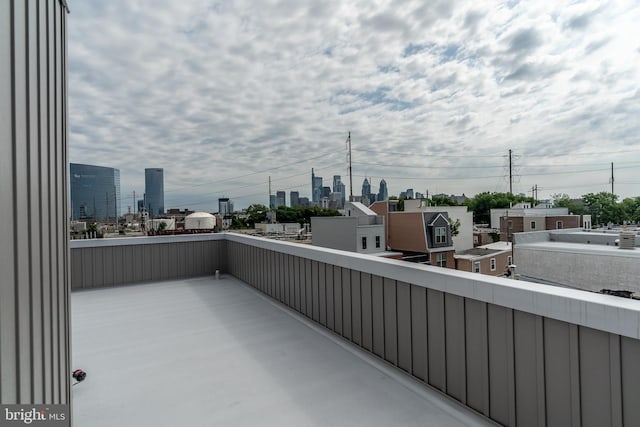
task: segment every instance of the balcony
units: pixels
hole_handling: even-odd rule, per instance
[[[180,236],[71,242],[71,280],[73,292],[73,364],[90,372],[87,381],[74,388],[74,412],[76,425],[150,424],[159,425],[273,424],[318,425],[423,425],[427,419],[435,425],[484,425],[493,421],[506,425],[552,425],[619,426],[640,425],[640,371],[635,367],[640,357],[640,307],[638,302],[609,296],[431,267],[322,248],[225,233],[212,235]],[[213,276],[216,270],[223,272],[221,281]]]

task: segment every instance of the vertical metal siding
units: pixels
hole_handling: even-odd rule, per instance
[[[28,2],[14,0],[0,2],[0,219],[0,232],[3,237],[0,246],[0,269],[3,283],[0,287],[0,402],[5,403],[68,403],[70,399],[69,371],[69,270],[68,265],[66,173],[67,169],[66,82],[66,7],[58,1]]]
[[[465,358],[466,353],[465,342],[465,298],[449,294],[445,294],[445,348],[447,361],[446,368],[447,393],[463,403],[466,403],[466,376],[467,378]]]
[[[351,270],[350,275],[351,284],[350,288],[351,302],[351,314],[352,336],[352,341],[358,345],[362,345],[362,302],[361,291],[360,272],[358,271]]]

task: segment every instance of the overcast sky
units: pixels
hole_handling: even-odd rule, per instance
[[[409,188],[422,192],[472,195],[484,191],[509,191],[507,151],[513,150],[514,192],[531,194],[531,186],[538,184],[540,199],[561,192],[576,197],[589,192],[609,191],[611,161],[615,168],[615,192],[622,197],[640,196],[640,3],[629,1],[412,1],[319,1],[88,0],[71,2],[68,28],[70,161],[120,168],[123,212],[133,203],[133,192],[144,193],[144,167],[165,168],[165,206],[216,212],[218,196],[232,197],[237,208],[268,201],[268,176],[274,190],[299,191],[301,196],[311,196],[311,167],[330,185],[333,175],[342,175],[348,187],[346,136],[351,130],[354,195],[360,195],[363,177],[370,176],[375,191],[383,177],[392,195]]]

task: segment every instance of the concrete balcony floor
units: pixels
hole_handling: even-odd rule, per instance
[[[424,385],[267,297],[235,278],[224,277],[220,280],[210,277],[72,292],[73,369],[81,368],[88,373],[85,381],[73,387],[74,425],[78,427],[147,426],[412,426],[494,426],[492,422]]]

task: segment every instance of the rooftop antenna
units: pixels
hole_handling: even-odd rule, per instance
[[[349,171],[350,187],[350,196],[349,201],[353,203],[353,191],[352,174],[351,153],[351,143],[350,130],[348,133],[348,137],[346,142],[348,147],[348,167]]]

